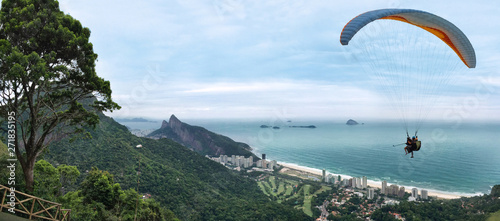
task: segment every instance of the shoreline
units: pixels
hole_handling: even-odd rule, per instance
[[[299,165],[291,163],[279,162],[278,161],[278,165],[294,170],[322,177],[322,170]],[[475,195],[449,193],[445,193],[434,190],[424,189],[428,191],[428,196],[433,197],[440,199],[457,199],[463,197],[470,197]],[[381,189],[382,187],[382,181],[367,180],[367,185],[371,187]],[[340,174],[331,173],[326,171],[327,174],[340,175],[343,179],[348,178],[346,179],[352,178],[352,176]],[[411,187],[402,185],[405,189],[405,192],[411,193]],[[423,188],[414,187],[419,189],[419,193]],[[389,186],[394,183],[387,183],[388,187]]]

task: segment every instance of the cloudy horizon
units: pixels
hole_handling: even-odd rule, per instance
[[[477,67],[457,77],[447,91],[454,91],[445,94],[442,103],[436,104],[428,119],[500,120],[500,78],[499,73],[500,47],[497,41],[500,36],[498,24],[500,7],[499,3],[486,2],[454,1],[453,5],[431,1],[356,1],[345,3],[326,1],[250,1],[241,0],[185,1],[97,1],[69,0],[60,2],[61,10],[71,15],[91,30],[91,41],[98,56],[97,69],[98,75],[111,82],[113,98],[123,108],[107,115],[117,118],[143,117],[150,119],[167,119],[173,113],[181,119],[196,118],[270,118],[282,111],[295,118],[320,118],[355,119],[396,118],[392,107],[377,86],[349,56],[339,42],[339,36],[343,27],[350,19],[363,12],[381,8],[412,8],[431,12],[451,21],[467,35],[476,51]]]

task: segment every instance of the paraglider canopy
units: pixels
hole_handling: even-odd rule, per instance
[[[346,24],[341,34],[340,41],[342,45],[348,45],[349,42],[356,33],[370,22],[380,19],[390,19],[405,22],[419,27],[433,34],[439,38],[455,51],[465,65],[471,68],[475,68],[476,64],[476,59],[474,50],[470,42],[463,32],[450,22],[436,15],[424,11],[409,9],[382,9],[378,10],[370,11],[359,15]]]

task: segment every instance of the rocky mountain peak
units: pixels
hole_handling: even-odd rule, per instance
[[[171,115],[169,121],[163,121],[160,129],[153,132],[147,136],[155,139],[168,138],[185,146],[192,150],[204,155],[218,156],[219,155],[232,155],[253,156],[255,160],[259,158],[251,152],[251,148],[247,144],[236,142],[230,138],[210,131],[202,127],[192,126],[186,123],[181,122],[175,115]]]
[[[175,115],[171,115],[171,116],[168,123],[171,128],[179,128],[182,124],[182,123]]]
[[[161,129],[165,128],[170,126],[169,125],[167,121],[165,120],[163,120],[160,130]]]

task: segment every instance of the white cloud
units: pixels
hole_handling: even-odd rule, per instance
[[[304,113],[312,114],[316,117],[333,117],[355,113],[361,116],[368,113],[365,106],[376,106],[385,101],[380,96],[367,90],[348,86],[334,85],[323,82],[283,81],[269,79],[265,81],[259,81],[243,83],[239,82],[186,82],[182,85],[162,88],[142,97],[135,97],[131,95],[115,96],[116,100],[125,102],[125,112],[131,113],[134,108],[133,113],[140,113],[146,116],[160,118],[164,117],[164,111],[157,111],[159,107],[176,114],[177,110],[190,118],[189,113],[198,116],[204,115],[215,117],[237,117],[245,114],[245,110],[254,117],[267,117],[274,110],[282,108],[292,110],[299,116],[308,117]]]
[[[448,2],[391,0],[381,1],[358,0],[342,3],[335,1],[289,1],[285,0],[265,1],[225,0],[202,1],[190,0],[166,1],[128,1],[69,0],[60,2],[62,10],[79,20],[92,31],[91,40],[99,57],[97,65],[98,74],[111,82],[114,98],[125,108],[113,114],[161,117],[168,113],[182,114],[187,117],[196,116],[264,116],[279,108],[285,108],[297,115],[326,116],[354,114],[358,116],[377,117],[391,113],[375,82],[371,82],[353,60],[347,58],[339,41],[340,31],[349,20],[360,13],[373,9],[394,7],[427,10],[452,21],[469,36],[476,50],[478,67],[469,74],[465,74],[455,81],[456,97],[465,97],[474,93],[474,88],[481,83],[481,78],[492,76],[486,84],[497,89],[481,107],[488,113],[500,112],[498,105],[492,104],[499,101],[499,49],[499,15],[500,4],[493,2],[454,1],[452,6]],[[152,73],[147,70],[151,65],[162,70]]]

